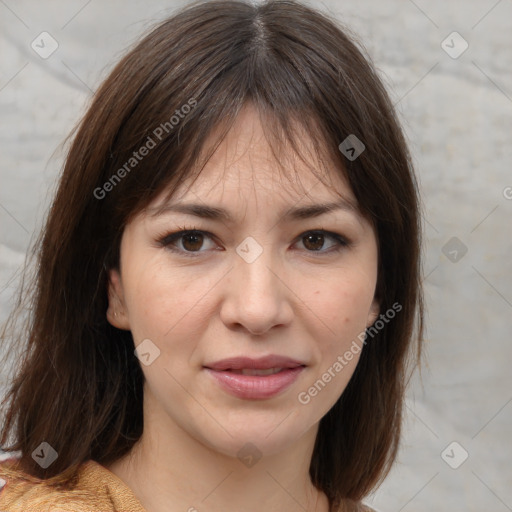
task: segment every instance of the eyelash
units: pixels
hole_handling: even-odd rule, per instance
[[[179,227],[178,230],[171,233],[167,233],[156,238],[159,247],[164,247],[171,251],[187,257],[198,257],[201,253],[208,252],[203,250],[195,251],[187,251],[171,246],[174,242],[187,235],[196,234],[204,235],[212,240],[216,237],[209,232],[195,228]],[[326,250],[313,251],[305,249],[307,253],[322,255],[336,253],[351,245],[350,242],[344,237],[336,233],[320,229],[315,230],[309,230],[301,234],[298,238],[298,241],[310,234],[320,234],[332,238],[337,244],[337,245]]]

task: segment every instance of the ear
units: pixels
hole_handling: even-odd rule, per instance
[[[367,320],[366,327],[370,327],[375,321],[377,319],[380,312],[380,300],[375,297],[374,297],[373,301],[370,307]]]
[[[106,313],[107,319],[111,325],[119,329],[130,330],[130,327],[125,304],[124,293],[120,274],[117,269],[112,269],[109,271],[108,294],[108,308]]]

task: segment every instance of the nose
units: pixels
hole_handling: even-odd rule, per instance
[[[236,254],[234,267],[228,275],[225,285],[224,299],[220,313],[223,323],[230,329],[244,330],[254,335],[262,335],[270,331],[273,327],[289,325],[293,317],[293,310],[291,302],[294,295],[286,281],[282,267],[272,260],[270,250],[266,250],[254,261],[249,263]]]

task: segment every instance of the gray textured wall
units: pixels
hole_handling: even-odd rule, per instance
[[[511,0],[445,1],[328,1],[311,5],[330,11],[359,33],[384,78],[404,122],[420,178],[425,210],[425,284],[428,312],[428,362],[421,382],[415,378],[408,395],[406,430],[399,461],[389,478],[369,502],[382,511],[512,511],[512,371],[512,346],[510,330],[512,326],[512,172],[512,4]],[[54,152],[87,106],[91,93],[123,50],[149,25],[182,3],[157,1],[27,1],[0,0],[0,322],[4,321],[10,309],[17,279],[15,274],[45,211],[63,158],[62,152]],[[56,51],[45,60],[31,47],[32,40],[41,45],[38,35],[45,30],[59,43]],[[46,38],[45,51],[52,47]]]

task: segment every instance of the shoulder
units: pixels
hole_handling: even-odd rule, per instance
[[[19,468],[17,459],[11,458],[0,462],[0,511],[5,512],[20,512],[30,510],[36,510],[40,512],[63,510],[64,505],[68,510],[79,511],[85,510],[82,505],[88,504],[89,493],[79,489],[69,490],[56,489],[47,482],[35,478],[25,473]]]
[[[379,512],[379,511],[363,503],[361,503],[358,512]]]
[[[341,506],[338,512],[379,512],[379,511],[359,501],[346,500]]]
[[[113,474],[95,461],[90,460],[84,463],[79,467],[77,475],[77,482],[72,489],[62,489],[43,480],[37,479],[25,473],[19,469],[17,459],[12,458],[0,462],[0,511],[5,512],[25,512],[29,510],[40,512],[145,512],[141,505],[129,489]]]

